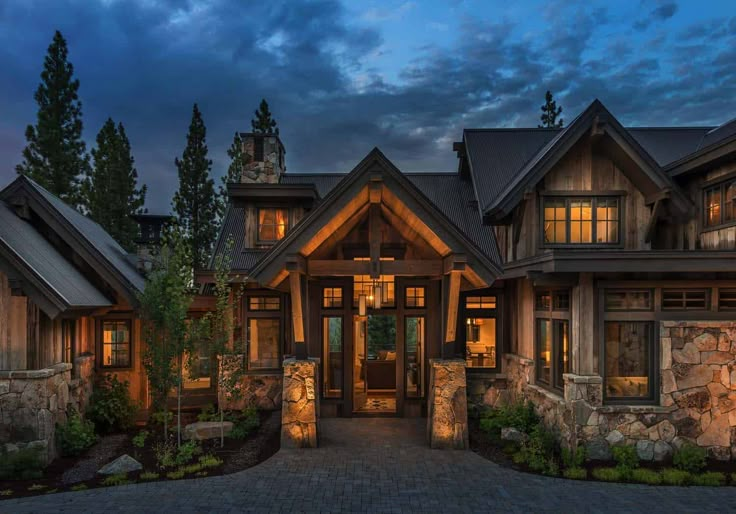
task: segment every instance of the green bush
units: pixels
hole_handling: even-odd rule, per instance
[[[198,444],[194,441],[189,441],[181,445],[178,449],[175,460],[175,464],[179,466],[189,463],[194,457],[201,454],[202,450]]]
[[[639,460],[635,446],[616,446],[612,448],[612,452],[614,460],[617,464],[617,467],[621,470],[632,470],[638,467],[639,464]]]
[[[584,446],[579,446],[571,450],[567,448],[562,448],[561,453],[561,458],[564,468],[581,468],[585,462],[587,454],[586,450]]]
[[[678,469],[668,468],[661,471],[662,482],[667,485],[671,485],[680,486],[685,485],[689,483],[691,479],[691,475],[689,472]]]
[[[621,481],[621,474],[619,468],[613,468],[609,467],[607,468],[597,468],[593,469],[592,474],[593,478],[600,481],[612,482]]]
[[[82,483],[74,485],[69,489],[72,491],[80,491],[87,490],[88,488],[88,486],[86,484]]]
[[[197,418],[199,422],[219,421],[219,413],[216,412],[214,405],[210,403],[204,406],[201,411],[198,415]]]
[[[126,473],[120,473],[118,474],[110,475],[103,479],[102,484],[104,486],[116,486],[130,484],[131,482],[127,477]]]
[[[41,450],[37,448],[24,448],[12,453],[9,453],[0,445],[0,479],[17,479],[24,480],[42,478],[44,467],[42,463],[41,454]]]
[[[516,429],[528,435],[539,422],[539,418],[535,413],[533,404],[529,402],[522,403],[520,402],[494,409],[490,409],[483,413],[480,422],[480,428],[485,432],[492,435],[499,435],[502,428],[511,427]]]
[[[139,475],[140,480],[146,481],[155,480],[159,478],[159,473],[153,472],[144,472]]]
[[[720,472],[706,472],[699,474],[691,476],[691,484],[699,486],[721,486],[725,484],[726,478],[725,474]]]
[[[673,460],[674,466],[679,469],[691,473],[696,473],[702,471],[706,466],[706,451],[705,449],[692,444],[686,444],[674,453]]]
[[[132,444],[137,448],[141,449],[145,447],[145,443],[150,433],[146,430],[141,430],[137,435],[132,438]]]
[[[128,381],[120,382],[115,375],[105,375],[96,385],[90,399],[90,404],[86,415],[94,424],[99,433],[105,434],[117,431],[124,431],[132,425],[134,415],[137,409],[129,394],[129,385]]]
[[[198,461],[200,465],[204,468],[212,468],[220,466],[224,462],[217,457],[213,455],[205,455],[200,457]]]
[[[89,448],[96,442],[95,427],[91,421],[84,419],[75,411],[70,411],[67,418],[67,422],[63,425],[57,425],[56,430],[56,437],[62,456],[76,456],[81,454]]]
[[[167,478],[173,480],[178,480],[184,477],[185,474],[183,470],[179,469],[179,470],[168,472],[166,475]]]
[[[525,463],[531,470],[554,476],[559,474],[559,466],[555,459],[556,440],[553,433],[547,431],[542,423],[537,423],[530,432],[528,439],[521,444],[521,448],[518,454],[521,462]]]
[[[234,439],[244,439],[256,430],[257,430],[260,425],[260,418],[257,409],[254,407],[248,407],[242,411],[242,415],[235,421],[233,428],[227,436]]]
[[[645,468],[636,468],[631,471],[630,478],[635,482],[651,485],[657,485],[661,484],[662,480],[662,476],[657,472],[653,470]]]
[[[175,459],[176,455],[175,447],[173,443],[167,440],[158,442],[153,446],[153,450],[157,463],[160,468],[166,468],[173,467],[176,463]]]
[[[583,468],[575,467],[569,467],[564,470],[563,475],[566,479],[581,480],[585,480],[587,477],[587,470]]]

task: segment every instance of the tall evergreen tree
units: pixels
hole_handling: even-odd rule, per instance
[[[230,157],[231,161],[226,174],[222,178],[222,182],[219,188],[220,206],[223,211],[227,203],[227,184],[232,182],[236,183],[240,182],[242,172],[245,162],[245,155],[243,151],[243,141],[238,132],[236,132],[231,146],[227,151],[227,155]]]
[[[542,113],[540,117],[542,124],[538,125],[539,128],[559,128],[563,127],[563,120],[560,116],[562,112],[562,107],[558,107],[551,92],[547,89],[545,96],[545,104],[541,108]]]
[[[81,103],[78,97],[79,81],[73,78],[73,66],[68,60],[67,44],[61,33],[56,31],[44,61],[44,68],[41,74],[41,82],[33,97],[39,105],[36,126],[29,125],[26,130],[27,145],[23,152],[23,162],[16,167],[17,172],[28,176],[64,200],[78,207],[80,200],[79,190],[80,180],[89,170],[89,160],[82,137],[82,118]]]
[[[117,127],[112,119],[108,118],[97,136],[97,148],[92,150],[94,168],[82,185],[83,202],[90,217],[96,221],[117,241],[126,249],[130,251],[134,250],[137,231],[137,224],[130,216],[140,212],[145,202],[146,186],[137,189],[137,175],[129,141],[121,122]]]
[[[277,122],[272,118],[267,101],[263,98],[258,109],[254,111],[255,119],[251,119],[252,131],[256,133],[272,134],[279,135],[279,130],[277,126]]]
[[[178,218],[178,224],[191,251],[193,269],[203,268],[207,263],[217,232],[218,215],[221,210],[220,201],[216,193],[214,181],[210,175],[212,161],[207,158],[208,149],[206,143],[206,128],[197,104],[194,104],[192,117],[187,138],[187,144],[181,159],[175,159],[179,177],[179,189],[174,195],[173,206]]]

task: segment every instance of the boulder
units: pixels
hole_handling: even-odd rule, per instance
[[[612,456],[608,442],[604,439],[599,438],[589,441],[585,444],[587,457],[590,460],[610,460]]]
[[[637,454],[640,460],[649,461],[653,460],[654,456],[655,443],[650,440],[639,440],[636,444],[636,448]]]
[[[657,462],[661,462],[667,460],[671,456],[673,451],[671,446],[664,441],[660,440],[654,443],[653,460]]]
[[[525,441],[528,437],[526,434],[513,427],[507,427],[501,429],[501,440],[512,441],[519,443]]]
[[[106,475],[125,474],[136,471],[142,470],[142,465],[137,461],[128,455],[124,453],[123,455],[99,469],[97,474]]]
[[[200,440],[213,439],[221,437],[221,424],[224,429],[224,433],[226,436],[232,431],[233,423],[228,421],[221,422],[215,421],[213,422],[198,422],[186,425],[183,435],[184,439],[189,440]]]
[[[606,440],[610,446],[615,446],[621,444],[625,441],[625,437],[621,432],[617,430],[613,430],[606,436]]]

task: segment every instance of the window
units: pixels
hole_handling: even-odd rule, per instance
[[[468,296],[465,303],[467,309],[496,309],[496,296]]]
[[[323,333],[324,397],[333,397],[338,398],[342,397],[343,385],[343,321],[342,317],[323,317]]]
[[[662,310],[709,310],[709,304],[710,290],[706,289],[662,289]]]
[[[653,399],[653,386],[651,377],[653,376],[654,338],[653,333],[654,323],[650,321],[606,321],[604,329],[605,381],[605,398],[614,400]]]
[[[653,307],[652,294],[652,290],[607,290],[605,296],[605,311],[651,311]]]
[[[496,319],[491,317],[470,317],[466,319],[466,361],[467,367],[476,368],[494,368],[497,366],[496,357]]]
[[[276,311],[280,310],[280,298],[273,296],[250,296],[248,301],[249,311]]]
[[[327,287],[323,289],[323,308],[331,309],[338,308],[342,308],[343,304],[343,296],[341,287]]]
[[[706,227],[713,227],[730,224],[736,221],[736,209],[733,208],[736,201],[736,180],[730,180],[709,188],[704,191],[704,195],[705,199],[704,204],[704,223]]]
[[[280,349],[281,327],[280,318],[273,318],[260,317],[256,318],[249,318],[248,323],[248,369],[275,369],[279,367],[280,363]]]
[[[258,211],[258,242],[274,242],[282,239],[285,235],[288,228],[288,209],[280,208],[260,208]]]
[[[719,289],[718,293],[719,295],[719,305],[718,303],[719,310],[736,310],[736,290],[732,289]]]
[[[63,358],[63,362],[68,363],[73,363],[75,357],[76,347],[76,341],[75,337],[76,333],[76,320],[63,319],[61,323]]]
[[[542,213],[543,223],[543,242],[548,245],[556,245],[569,244],[573,245],[596,244],[618,244],[620,240],[619,234],[620,216],[619,199],[614,197],[574,197],[570,198],[550,197],[544,197]]]
[[[407,308],[421,308],[425,307],[425,287],[407,287],[406,290],[406,304],[405,304]]]
[[[560,390],[564,388],[563,374],[569,373],[570,329],[570,299],[568,290],[544,290],[536,292],[535,309],[535,333],[536,339],[535,354],[536,379],[539,384],[549,388]]]
[[[380,275],[379,279],[376,281],[368,275],[355,275],[353,281],[353,306],[357,308],[359,304],[359,297],[364,294],[369,300],[368,305],[373,305],[373,299],[375,292],[375,285],[378,284],[381,288],[381,299],[380,303],[381,307],[395,307],[395,284],[393,275]],[[355,257],[354,261],[370,261],[369,257]],[[386,261],[390,261],[395,259],[388,257],[383,257],[379,260]]]
[[[131,367],[131,320],[110,320],[102,322],[102,367],[119,368]]]
[[[410,398],[420,398],[424,396],[424,373],[425,323],[424,317],[418,317],[412,316],[405,318],[405,336],[406,354],[405,365],[406,387],[406,396]]]

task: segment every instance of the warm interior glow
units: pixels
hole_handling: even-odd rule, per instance
[[[272,208],[259,208],[259,214],[258,239],[261,241],[276,241],[280,240],[285,236],[288,226],[288,209]]]

